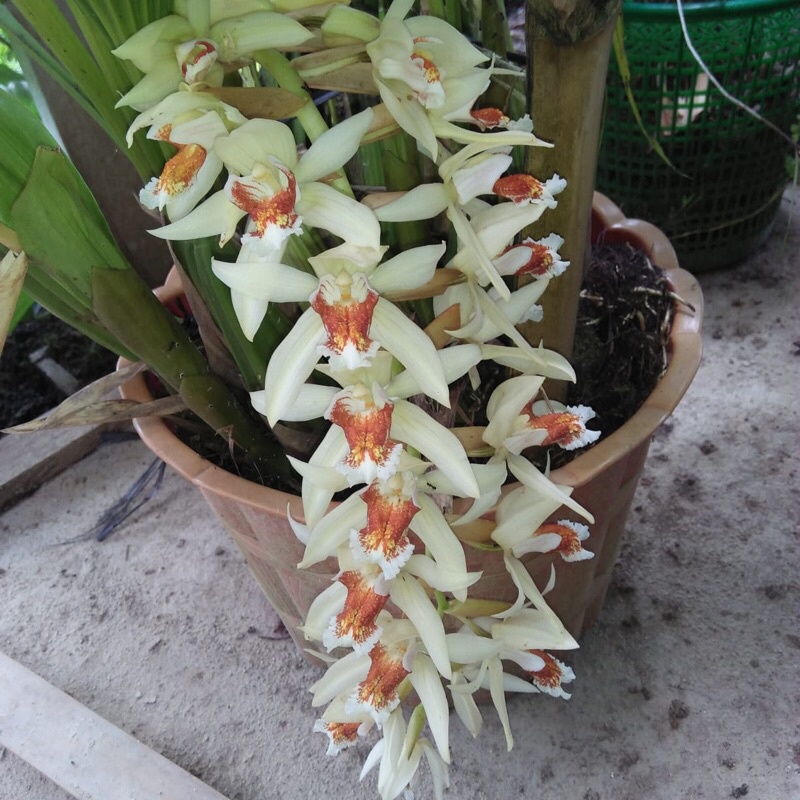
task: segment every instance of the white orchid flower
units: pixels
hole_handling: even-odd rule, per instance
[[[378,293],[419,287],[431,279],[444,245],[413,248],[378,266],[384,247],[345,244],[309,259],[319,278],[280,264],[280,250],[271,258],[258,256],[246,262],[242,252],[235,264],[214,260],[212,266],[216,275],[232,289],[232,295],[247,298],[238,317],[244,331],[252,339],[271,301],[309,301],[312,305],[270,359],[267,381],[271,388],[266,414],[273,423],[291,409],[301,386],[322,356],[329,356],[333,370],[348,369],[369,365],[381,343],[417,375],[438,400],[446,402],[446,387],[441,380],[441,370],[435,366],[435,348],[419,328]],[[422,353],[431,361],[424,365],[419,359]]]
[[[186,16],[173,14],[154,21],[137,32],[112,52],[120,59],[131,61],[145,76],[116,103],[117,107],[129,106],[141,111],[155,104],[179,88],[181,81],[189,84],[202,83],[212,86],[222,86],[225,65],[234,63],[261,49],[295,47],[312,38],[313,34],[292,18],[270,11],[257,11],[212,22],[209,0],[192,0],[186,3]]]
[[[592,558],[594,554],[582,548],[581,543],[589,537],[589,530],[586,525],[564,519],[554,522],[547,522],[548,518],[567,501],[572,492],[572,487],[556,485],[548,477],[539,473],[541,479],[536,481],[535,487],[528,485],[519,486],[506,494],[498,505],[495,514],[496,525],[491,535],[492,540],[518,558],[530,552],[546,553],[557,552],[564,561],[578,561]]]
[[[185,90],[172,93],[156,105],[136,117],[127,132],[126,138],[129,148],[133,143],[133,136],[140,129],[148,127],[147,138],[169,142],[179,150],[166,164],[160,176],[152,179],[140,193],[140,201],[148,208],[166,209],[170,219],[176,220],[186,215],[208,192],[222,169],[222,161],[212,147],[217,138],[246,123],[247,119],[235,108],[202,91],[193,91],[185,86]]]
[[[343,599],[340,590],[326,590],[316,598],[309,612],[309,618],[315,618],[318,613],[329,616],[329,622],[321,640],[328,652],[339,647],[351,647],[356,653],[368,653],[381,636],[382,629],[376,621],[388,598],[387,585],[379,569],[365,565],[357,569],[342,571],[335,580],[346,588],[346,594]],[[313,606],[319,602],[318,608]]]
[[[139,193],[140,203],[147,208],[165,210],[170,220],[178,220],[190,212],[212,187],[223,166],[213,147],[215,141],[220,137],[228,135],[228,129],[217,112],[208,110],[196,117],[183,121],[175,120],[172,125],[149,129],[148,138],[165,141],[177,148],[177,153],[167,161],[160,175],[151,179]]]
[[[419,737],[418,732],[413,726],[407,728],[401,709],[397,709],[391,714],[384,727],[384,736],[371,750],[363,766],[360,777],[361,781],[375,766],[379,765],[378,790],[382,800],[395,800],[414,780],[424,755],[431,771],[435,800],[443,800],[444,790],[449,784],[449,780],[446,763],[427,739]],[[413,793],[409,793],[405,797],[413,797]]]
[[[358,743],[360,739],[366,736],[374,726],[374,720],[366,714],[350,714],[345,711],[345,706],[343,700],[330,705],[325,711],[322,717],[314,722],[313,731],[325,733],[328,737],[328,747],[326,752],[327,756],[334,756],[343,750]]]
[[[510,147],[488,147],[484,144],[467,146],[441,164],[438,170],[443,183],[421,184],[392,201],[376,209],[378,219],[385,222],[431,219],[445,211],[458,237],[459,250],[449,265],[484,285],[491,283],[501,298],[508,300],[510,292],[494,264],[494,259],[502,255],[522,229],[534,223],[546,209],[556,204],[551,192],[525,202],[501,203],[493,207],[475,199],[483,195],[497,194],[502,181],[513,179],[515,185],[537,180],[526,175],[501,176],[511,164]],[[441,307],[447,299],[439,298],[436,306]]]
[[[460,327],[446,331],[453,337],[480,344],[490,342],[502,335],[507,336],[516,346],[521,355],[541,362],[541,357],[514,326],[524,321],[542,319],[542,308],[536,303],[547,287],[547,279],[528,283],[510,294],[505,300],[492,288],[486,291],[474,281],[450,287],[440,296],[434,299],[434,310],[438,315],[451,306],[458,305],[460,314]]]
[[[230,174],[224,189],[216,193],[182,220],[151,232],[160,238],[181,240],[220,234],[222,245],[231,238],[240,219],[249,215],[249,223],[242,243],[252,242],[256,264],[260,246],[265,260],[272,260],[290,235],[300,233],[302,224],[328,231],[355,245],[377,249],[380,245],[380,225],[370,210],[320,180],[338,170],[354,155],[373,117],[370,108],[329,129],[320,136],[302,156],[298,157],[294,138],[289,126],[274,120],[252,119],[216,143],[216,150]]]
[[[418,326],[381,294],[403,286],[409,290],[429,281],[444,250],[444,244],[413,248],[379,265],[384,248],[355,246],[346,244],[309,259],[310,263],[320,276],[317,281],[313,276],[278,264],[229,265],[214,261],[214,273],[239,293],[246,293],[256,302],[266,303],[279,297],[283,300],[308,300],[311,304],[273,353],[266,371],[265,394],[258,397],[259,409],[272,424],[292,413],[305,382],[322,357],[328,356],[332,376],[370,365],[381,347],[395,357],[413,377],[415,387],[444,405],[449,405],[448,383],[442,361],[431,341]]]
[[[479,579],[480,573],[468,573],[463,547],[432,499],[417,491],[414,474],[408,471],[397,473],[386,481],[376,480],[366,489],[350,497],[327,513],[310,529],[290,519],[293,528],[302,527],[306,546],[300,568],[306,568],[338,553],[349,543],[354,569],[365,563],[377,565],[386,580],[391,580],[401,572],[421,579],[431,588],[453,594],[457,600],[466,600],[467,588]],[[407,535],[408,528],[414,532],[426,547],[427,555],[415,554]],[[344,603],[344,594],[339,590],[330,590],[326,603]],[[322,619],[315,616],[317,627]]]
[[[487,416],[490,421],[484,434],[484,440],[497,449],[502,447],[512,454],[518,454],[528,447],[557,444],[568,451],[596,441],[601,432],[587,429],[585,422],[594,417],[594,412],[586,406],[569,407],[550,401],[539,401],[535,400],[542,382],[533,376],[519,376],[502,383],[494,392],[487,405]]]
[[[480,487],[461,443],[449,429],[437,422],[418,406],[402,399],[390,400],[376,383],[371,389],[362,384],[347,389],[331,406],[331,412],[348,430],[338,424],[332,426],[309,461],[308,468],[309,475],[324,475],[323,469],[339,469],[353,484],[359,481],[370,483],[380,473],[387,476],[398,470],[404,452],[395,446],[402,443],[417,451],[440,469],[458,489],[460,496],[476,498],[480,493]],[[333,481],[315,482],[304,478],[302,492],[304,512],[308,524],[313,526],[322,518],[336,489]],[[306,467],[300,466],[301,475]]]
[[[540,691],[530,683],[503,671],[502,659],[510,656],[519,657],[527,665],[533,667],[545,666],[541,660],[533,656],[528,657],[504,646],[503,642],[475,634],[465,627],[461,632],[447,635],[447,646],[452,662],[463,665],[453,672],[458,675],[458,679],[450,682],[449,686],[457,712],[467,728],[476,735],[481,725],[480,712],[470,695],[482,688],[488,689],[504,730],[508,750],[513,749],[513,737],[505,697],[506,692],[521,692],[534,693]]]
[[[561,260],[558,251],[564,242],[563,238],[557,234],[552,233],[538,240],[528,237],[519,244],[510,246],[500,255],[493,260],[494,266],[501,275],[514,276],[528,275],[537,278],[549,278],[556,277],[565,271],[571,262]]]
[[[554,552],[559,554],[563,561],[572,562],[587,560],[594,557],[594,553],[583,548],[581,543],[589,538],[589,529],[586,525],[565,519],[555,522],[542,524],[512,550],[513,554],[518,557],[532,552],[547,553]]]
[[[415,138],[421,150],[436,161],[438,154],[437,137],[467,143],[489,135],[492,145],[541,143],[527,131],[525,121],[506,132],[487,134],[470,131],[455,125],[452,121],[468,120],[478,124],[479,120],[469,114],[477,99],[488,87],[492,74],[515,74],[508,70],[478,67],[488,61],[488,57],[476,48],[456,29],[437,17],[422,16],[405,19],[413,4],[413,0],[402,0],[392,3],[381,24],[379,37],[367,45],[367,51],[373,66],[373,77],[383,101],[392,116],[403,129]]]

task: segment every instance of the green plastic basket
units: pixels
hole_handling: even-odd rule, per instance
[[[636,122],[613,55],[609,74],[606,112],[596,186],[620,205],[626,216],[642,218],[657,224],[671,239],[683,266],[695,272],[729,265],[756,249],[768,235],[789,176],[785,161],[791,149],[779,135],[729,101],[706,78],[685,45],[675,3],[624,2],[625,49],[630,66],[633,97],[648,132],[658,141],[674,168],[667,165],[651,146]],[[720,0],[684,4],[685,15],[691,41],[711,72],[728,91],[788,134],[800,111],[800,0]]]

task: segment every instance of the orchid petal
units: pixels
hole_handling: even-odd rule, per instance
[[[329,666],[323,677],[310,686],[310,690],[313,694],[312,706],[317,707],[328,703],[341,694],[351,690],[367,676],[370,665],[370,659],[368,654],[357,653],[353,651]]]
[[[485,148],[503,146],[539,146],[552,147],[553,145],[538,138],[531,133],[520,130],[511,130],[486,133],[470,130],[456,125],[440,117],[431,117],[431,123],[436,135],[441,138],[452,139],[460,143],[481,145]]]
[[[452,346],[437,352],[444,371],[444,378],[448,385],[467,373],[469,369],[479,363],[481,359],[481,352],[479,346],[472,344],[465,344]],[[387,394],[391,397],[405,399],[422,391],[414,375],[408,370],[404,370],[391,380],[386,386]]]
[[[409,526],[419,537],[437,563],[446,566],[448,570],[466,575],[466,561],[462,544],[455,535],[446,521],[442,513],[429,496],[422,494],[417,499],[420,509],[412,520]],[[454,588],[453,593],[456,599],[463,602],[467,596],[466,588]]]
[[[381,762],[386,743],[384,739],[381,739],[373,746],[364,762],[358,779],[362,782],[365,776],[378,764]]]
[[[438,151],[438,143],[431,120],[425,110],[414,97],[409,98],[403,92],[403,87],[397,91],[376,77],[375,82],[378,88],[382,100],[390,114],[400,127],[415,139],[421,152],[435,161]],[[405,86],[400,82],[401,87]]]
[[[415,579],[400,574],[389,586],[390,598],[397,607],[402,610],[415,626],[428,653],[442,676],[449,679],[452,675],[447,650],[445,634],[441,619],[425,591]]]
[[[312,384],[302,384],[297,398],[288,411],[284,413],[282,420],[286,422],[294,422],[305,421],[322,418],[337,392],[335,387]],[[266,407],[266,390],[251,393],[251,402],[256,410],[263,414],[262,409]]]
[[[231,263],[212,259],[212,270],[218,278],[232,289],[259,299],[275,302],[305,301],[317,288],[318,282],[314,276],[300,270],[275,262],[241,262]]]
[[[241,329],[246,339],[252,342],[266,314],[269,305],[268,301],[232,289],[231,294],[232,305]]]
[[[449,407],[449,392],[442,365],[438,353],[429,337],[401,311],[393,304],[383,298],[379,298],[374,310],[370,332],[371,336],[396,357],[416,379],[422,391],[444,406]]]
[[[446,250],[446,246],[443,241],[441,244],[413,248],[405,251],[378,266],[370,276],[369,281],[371,286],[380,294],[384,294],[394,291],[406,291],[423,285],[431,279],[435,272],[437,263]]]
[[[501,461],[479,465],[473,465],[473,469],[481,489],[481,495],[472,504],[469,509],[451,522],[453,527],[466,524],[478,519],[490,510],[497,502],[501,495],[503,483],[507,474],[505,464]]]
[[[312,528],[302,561],[298,565],[298,569],[305,569],[335,554],[338,548],[348,542],[351,530],[363,527],[367,520],[367,508],[359,493],[352,495],[325,515]]]
[[[318,595],[313,601],[306,616],[305,622],[301,628],[306,639],[320,641],[328,627],[331,618],[337,614],[343,609],[348,589],[340,582],[334,581],[330,586]]]
[[[289,16],[269,11],[261,11],[248,14],[239,17],[223,19],[210,28],[209,35],[213,40],[221,43],[220,54],[224,61],[234,61],[240,58],[251,56],[255,51],[274,48],[292,48],[309,40],[313,34]]]
[[[233,131],[229,136],[216,141],[215,149],[227,167],[232,173],[243,176],[251,174],[256,163],[269,163],[274,157],[289,170],[294,170],[298,160],[295,141],[290,128],[284,124],[275,120],[259,119],[251,119],[247,123]]]
[[[311,309],[307,309],[297,321],[292,329],[276,348],[267,366],[265,381],[265,388],[268,394],[265,406],[266,415],[269,423],[273,425],[288,411],[299,395],[300,388],[311,373],[320,356],[318,346],[324,341],[325,333],[321,318]]]
[[[456,691],[451,691],[454,710],[464,726],[475,738],[479,734],[482,726],[482,717],[479,709],[472,695]],[[460,685],[455,682],[455,678],[460,677],[460,673],[454,673],[454,683],[450,685],[451,690],[456,688]]]
[[[174,42],[192,39],[194,33],[190,24],[184,17],[175,14],[171,14],[148,24],[136,32],[117,48],[111,51],[117,58],[131,61],[141,72],[148,72],[154,66],[154,53],[162,53],[158,45],[167,45],[171,50]]]
[[[320,180],[337,171],[356,154],[362,139],[371,125],[374,115],[372,109],[367,109],[337,124],[325,132],[315,141],[301,158],[294,172],[298,181],[302,183]]]
[[[311,465],[317,467],[333,467],[347,455],[349,448],[343,430],[337,426],[331,426],[309,461]],[[326,486],[316,484],[309,480],[304,480],[301,491],[304,513],[307,524],[313,528],[320,521],[327,510],[335,491]]]
[[[171,240],[186,240],[207,237],[211,235],[222,234],[225,241],[232,236],[238,221],[246,214],[227,200],[224,190],[213,194],[204,202],[183,218],[168,225],[148,231],[150,234],[159,238]]]
[[[147,71],[143,78],[116,102],[115,108],[128,106],[137,111],[143,111],[161,101],[177,88],[182,79],[181,71],[175,59],[159,61]]]
[[[451,431],[435,421],[423,410],[407,401],[398,399],[395,403],[392,420],[392,437],[404,442],[424,455],[448,476],[458,488],[460,495],[470,497],[479,497],[480,490],[463,447],[457,438]]]
[[[440,183],[423,183],[402,194],[399,198],[376,209],[375,213],[380,222],[394,222],[415,221],[431,219],[437,216],[447,208],[449,200],[445,186]]]
[[[439,754],[445,763],[450,763],[449,734],[449,712],[446,695],[440,677],[429,656],[422,653],[417,653],[414,658],[411,673],[407,678],[416,691],[424,708],[431,731]]]
[[[380,248],[380,225],[374,214],[369,208],[325,184],[317,182],[303,184],[301,197],[296,206],[297,212],[302,215],[305,225],[324,229],[354,245],[375,248]]]
[[[502,647],[501,643],[487,637],[464,633],[453,633],[445,635],[450,660],[457,664],[469,665],[486,661],[498,655]]]
[[[411,556],[404,567],[404,572],[422,579],[431,588],[444,592],[456,592],[467,588],[477,582],[481,578],[482,572],[468,572],[450,567],[450,565],[435,561],[428,556],[417,554]]]
[[[488,667],[491,696],[504,730],[508,752],[512,749],[514,743],[510,725],[503,683],[503,674],[502,665],[499,659],[490,659]]]
[[[304,480],[308,480],[312,484],[318,487],[328,490],[332,493],[345,489],[348,485],[346,478],[333,466],[323,466],[304,462],[287,455],[287,458],[292,466]]]
[[[519,348],[485,344],[481,346],[482,359],[494,361],[500,365],[509,367],[524,374],[529,374],[533,373],[558,380],[575,381],[575,374],[574,370],[567,360],[560,353],[540,347],[522,350]]]
[[[510,291],[491,262],[491,256],[486,251],[480,240],[462,211],[451,205],[447,211],[447,217],[451,222],[461,244],[475,259],[475,266],[482,271],[486,281],[491,282],[502,298],[510,297]],[[451,263],[455,268],[462,269],[461,263],[455,260]],[[473,267],[471,263],[465,273],[473,275]]]
[[[507,460],[510,471],[523,484],[547,496],[571,509],[593,524],[595,518],[585,509],[569,497],[572,487],[563,487],[554,483],[526,459],[518,455],[509,454]]]

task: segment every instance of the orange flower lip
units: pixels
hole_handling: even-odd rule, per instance
[[[207,150],[198,144],[188,144],[184,145],[176,145],[179,151],[165,164],[157,185],[157,190],[172,196],[176,196],[185,190],[190,185],[205,162],[207,155]]]
[[[534,532],[534,536],[549,534],[555,534],[561,537],[561,543],[550,552],[559,553],[565,561],[578,560],[587,556],[580,543],[588,534],[580,532],[587,530],[584,526],[564,520],[554,523],[546,523],[542,525]]]
[[[498,179],[493,186],[493,192],[499,196],[510,200],[517,204],[521,204],[541,199],[543,195],[543,184],[537,179],[530,175],[524,174],[515,174]]]
[[[364,558],[381,566],[385,578],[390,579],[396,576],[399,570],[412,554],[414,549],[407,536],[407,528],[419,509],[412,498],[404,496],[401,487],[399,492],[391,486],[377,481],[371,484],[360,497],[367,505],[367,525],[359,531],[354,531],[353,543]]]
[[[593,431],[586,428],[585,422],[595,416],[591,409],[583,406],[569,407],[565,410],[536,415],[533,410],[533,399],[519,412],[523,416],[528,416],[526,427],[530,429],[544,431],[545,435],[543,440],[537,444],[541,446],[558,445],[565,449],[574,449],[595,441],[600,435],[599,431]]]
[[[275,167],[286,176],[288,184],[286,188],[271,194],[260,192],[254,187],[241,181],[232,181],[230,189],[230,200],[238,207],[249,215],[258,236],[263,236],[270,226],[286,229],[292,229],[296,227],[300,217],[295,212],[297,189],[295,177],[291,170]]]
[[[319,289],[310,297],[310,305],[321,317],[327,336],[327,341],[323,346],[324,354],[330,356],[343,356],[352,363],[347,366],[364,366],[377,350],[377,344],[368,336],[375,307],[379,299],[378,293],[371,289],[364,280],[354,282],[345,272],[335,280],[321,281]],[[361,296],[353,296],[353,289]]]
[[[330,628],[326,635],[325,643],[329,650],[337,646],[350,646],[359,653],[371,648],[380,636],[381,630],[376,621],[377,616],[383,608],[389,596],[380,591],[382,580],[373,578],[357,570],[352,570],[340,574],[337,580],[348,589],[343,610],[332,619]]]
[[[554,259],[551,250],[547,246],[531,241],[508,247],[504,252],[526,248],[530,249],[530,257],[526,264],[516,270],[514,275],[524,275],[543,276],[547,274],[549,269],[554,263]]]
[[[361,472],[369,475],[369,483],[374,476],[369,473],[375,472],[378,477],[388,477],[392,473],[402,445],[389,438],[392,421],[393,404],[388,398],[376,405],[372,392],[364,387],[356,387],[352,390],[345,390],[338,395],[325,417],[342,428],[350,451],[341,464],[344,471],[357,473]]]
[[[507,126],[511,120],[500,108],[485,108],[483,109],[474,109],[469,112],[471,117],[475,120],[481,130],[491,130],[495,128]]]
[[[553,696],[570,697],[562,688],[563,683],[571,682],[575,677],[572,670],[547,652],[540,650],[527,651],[541,658],[544,662],[544,668],[535,672],[527,672],[534,685],[542,691]]]
[[[379,641],[369,652],[371,664],[367,677],[358,685],[352,699],[354,706],[369,712],[377,722],[382,723],[399,703],[398,688],[409,672],[403,665],[405,649],[399,653],[392,653]]]

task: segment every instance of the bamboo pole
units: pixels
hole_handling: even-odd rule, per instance
[[[591,210],[601,126],[607,69],[615,23],[621,7],[621,0],[560,0],[528,0],[526,36],[528,54],[530,106],[537,136],[555,144],[552,149],[528,148],[526,170],[544,181],[556,173],[567,180],[567,187],[558,197],[558,208],[547,212],[527,233],[537,239],[555,231],[565,238],[560,254],[572,263],[567,272],[552,281],[542,299],[544,318],[541,322],[521,325],[522,334],[535,346],[543,339],[545,346],[571,358],[579,296],[588,255]],[[547,389],[557,397],[564,384]]]

